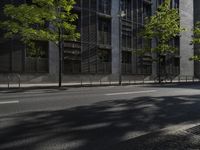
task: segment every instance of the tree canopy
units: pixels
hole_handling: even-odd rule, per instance
[[[35,47],[35,41],[51,41],[57,44],[61,40],[75,40],[79,37],[79,33],[76,32],[76,27],[74,23],[78,17],[77,15],[72,13],[73,6],[76,2],[73,0],[32,0],[32,3],[25,3],[18,5],[7,4],[4,8],[4,12],[6,19],[0,23],[0,27],[6,31],[5,36],[7,38],[16,38],[18,39],[30,47]],[[62,37],[59,35],[62,30]]]
[[[171,40],[179,35],[184,29],[180,27],[180,21],[179,12],[177,8],[171,8],[170,4],[171,0],[165,0],[158,8],[154,15],[153,14],[150,18],[146,18],[146,22],[144,26],[144,29],[141,34],[142,34],[143,37],[150,40],[155,39],[157,43],[156,42],[156,47],[152,48],[151,51],[154,51],[160,53],[160,54],[168,52],[173,52],[177,49],[174,46],[170,45],[170,40]]]
[[[197,22],[195,25],[193,32],[194,34],[191,44],[197,45],[196,46],[200,44],[200,22]],[[196,61],[200,61],[200,55],[198,54],[195,55],[190,59]],[[199,52],[199,49],[198,50]]]

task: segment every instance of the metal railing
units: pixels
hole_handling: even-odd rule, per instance
[[[63,81],[63,86],[105,86],[120,85],[117,83],[119,83],[117,79],[113,79],[112,76],[102,77],[95,77],[91,75],[92,76],[83,76],[79,78],[80,79],[73,82],[71,82]],[[158,82],[158,78],[156,77],[152,77],[144,75],[140,75],[136,76],[123,76],[122,79],[122,85],[129,85],[148,84],[157,84]],[[200,78],[199,77],[189,76],[175,76],[177,77],[171,76],[165,76],[161,78],[162,80],[161,84],[182,83],[189,83],[200,82]],[[25,85],[30,83],[27,82],[24,84],[22,84],[21,79],[22,78],[20,74],[13,73],[15,74],[8,74],[7,77],[7,87],[10,88],[16,88],[27,87],[29,86]],[[30,86],[35,85],[31,83]],[[44,85],[45,87],[45,82]]]
[[[190,82],[199,82],[200,80],[200,78],[199,77],[191,76],[179,76],[181,75],[177,76],[169,75],[164,75],[166,76],[161,76],[161,82],[164,83],[170,83],[168,82],[173,83],[174,82],[178,83],[185,82],[185,83]],[[160,77],[154,77],[154,82],[157,83],[159,79],[158,78]]]
[[[122,80],[122,84],[125,85],[143,84],[155,84],[159,83],[158,81],[158,77],[151,77],[144,75],[138,75],[137,77],[131,78],[127,78],[123,77]],[[173,83],[187,83],[200,82],[200,78],[199,77],[189,76],[171,76],[167,75],[162,77],[161,78],[161,82],[162,84]],[[102,85],[118,85],[118,81],[116,80],[112,80],[112,78],[108,78],[107,80],[104,80],[100,78],[99,80],[96,80],[91,77],[87,80],[83,79],[80,80],[80,84],[77,83],[77,85],[84,86],[88,86],[97,85],[95,86]]]

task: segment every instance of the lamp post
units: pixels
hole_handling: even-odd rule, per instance
[[[58,23],[60,24],[60,27],[58,27],[58,37],[59,35],[58,40],[59,55],[59,87],[63,86],[62,85],[62,69],[63,57],[62,52],[63,54],[63,33],[61,25],[62,24],[62,20],[60,19],[58,19]],[[61,12],[62,10],[60,6],[58,5],[57,12],[59,17],[61,16]],[[59,1],[57,0],[57,5],[58,3],[59,5]]]
[[[119,85],[122,85],[122,18],[126,16],[125,12],[123,10],[122,12],[121,5],[122,5],[120,2],[119,15],[118,13],[119,21]]]
[[[158,56],[158,76],[159,84],[161,84],[161,55],[159,51]]]
[[[62,85],[62,69],[63,57],[62,52],[63,54],[63,39],[62,36],[63,36],[62,33],[63,35],[62,30],[63,29],[59,28],[59,87],[63,86]]]

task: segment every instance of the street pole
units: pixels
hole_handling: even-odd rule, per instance
[[[161,82],[161,56],[159,51],[158,58],[158,75],[159,85]]]
[[[122,25],[121,10],[121,4],[120,6],[120,10],[119,13],[120,11],[119,16],[119,85],[122,85],[122,63],[121,65],[122,61],[122,53],[121,55],[122,51]]]
[[[58,43],[59,51],[59,87],[62,87],[62,66],[63,60],[62,56],[63,50],[63,34],[62,29],[60,26],[58,29],[59,34],[58,32],[59,36],[58,41],[59,39]],[[57,8],[58,11],[58,15],[60,18],[61,14],[61,10],[60,6]],[[60,24],[61,26],[61,19],[58,20],[58,21]],[[57,2],[58,4],[58,0],[57,0]]]
[[[62,50],[63,46],[62,45],[62,31],[60,27],[59,29],[59,87],[62,87]]]

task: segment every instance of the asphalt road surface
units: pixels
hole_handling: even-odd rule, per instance
[[[42,89],[0,90],[0,150],[144,150],[170,150],[184,149],[193,150],[200,149],[200,83],[194,84],[171,84],[159,86],[157,85],[132,86],[69,88],[58,89],[54,88]]]

